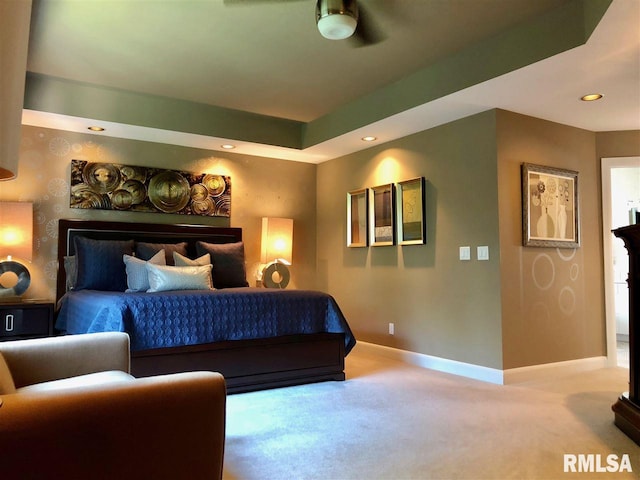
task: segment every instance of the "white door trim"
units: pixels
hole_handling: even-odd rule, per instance
[[[602,205],[603,227],[603,250],[604,272],[605,300],[606,333],[607,343],[607,364],[612,367],[617,365],[617,351],[615,309],[614,274],[612,251],[612,236],[611,199],[612,195],[611,188],[611,168],[640,167],[640,156],[635,157],[623,157],[601,158]]]

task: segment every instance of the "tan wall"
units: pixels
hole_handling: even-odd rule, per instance
[[[613,131],[611,132],[600,132],[596,133],[596,145],[598,162],[601,158],[618,157],[623,157],[636,156],[640,155],[640,131]]]
[[[600,170],[595,147],[596,135],[591,132],[504,111],[497,111],[498,177],[500,213],[501,275],[504,369],[606,355],[601,225]],[[578,171],[581,247],[574,249],[522,247],[521,179],[520,166],[524,162]]]
[[[292,275],[291,286],[295,288],[315,288],[315,197],[316,165],[163,144],[121,139],[42,128],[23,126],[19,171],[17,180],[0,182],[0,200],[34,202],[34,254],[31,267],[32,285],[24,296],[28,298],[55,298],[55,288],[57,237],[57,220],[61,218],[77,218],[120,221],[160,223],[194,223],[243,227],[248,279],[251,285],[255,285],[255,272],[259,262],[261,217],[266,216],[294,218],[294,235]],[[231,176],[232,188],[231,217],[199,217],[183,215],[71,209],[69,203],[70,164],[72,159],[107,162],[199,172],[217,173]]]
[[[338,299],[360,340],[490,367],[503,369],[605,355],[605,337],[599,164],[594,133],[504,111],[487,112],[320,165],[318,171],[318,282]],[[422,175],[427,178],[428,244],[423,246],[348,249],[345,245],[346,216],[343,197],[350,190]],[[525,162],[576,170],[580,173],[581,248],[575,249],[522,247],[521,164]],[[487,244],[491,248],[489,263],[475,261],[475,246]],[[459,245],[471,245],[473,261],[460,263],[457,257]],[[396,336],[388,336],[388,322],[395,322]]]
[[[318,286],[335,296],[359,340],[495,368],[502,368],[498,199],[495,135],[495,112],[486,112],[318,165],[317,201],[318,205]],[[346,248],[346,193],[351,190],[409,179],[423,175],[427,181],[427,245]],[[477,261],[475,250],[480,244],[490,247],[490,261]],[[459,246],[472,246],[472,261],[459,261]],[[395,323],[395,337],[388,334],[388,322]]]

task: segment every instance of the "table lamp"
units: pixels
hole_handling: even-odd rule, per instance
[[[291,263],[292,257],[293,220],[285,218],[271,218],[263,217],[262,222],[261,253],[261,263],[265,264],[262,270],[262,283],[265,287],[285,289],[288,284],[290,279],[290,273],[288,267]]]
[[[31,262],[33,241],[33,204],[26,202],[0,202],[0,302],[16,301],[28,289],[31,280],[29,272],[25,264]]]

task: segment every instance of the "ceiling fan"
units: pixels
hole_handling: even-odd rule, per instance
[[[355,0],[317,0],[316,7],[316,22],[318,30],[323,37],[332,40],[340,40],[349,39],[354,42],[354,46],[363,46],[372,45],[380,42],[386,38],[382,32],[371,19],[366,9]],[[270,2],[275,3],[285,3],[298,0],[224,0],[224,4],[235,5]]]

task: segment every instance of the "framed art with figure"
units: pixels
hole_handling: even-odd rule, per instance
[[[371,246],[385,246],[394,245],[395,241],[394,220],[395,220],[394,209],[394,188],[393,184],[385,184],[369,189],[369,201],[370,205],[369,210],[369,237]]]
[[[412,245],[423,244],[426,242],[425,227],[425,209],[424,190],[425,182],[424,177],[421,177],[396,183],[396,209],[397,241],[398,245]]]
[[[539,247],[576,248],[580,246],[578,187],[578,172],[552,167],[523,163],[522,168],[522,192],[523,246]]]
[[[365,247],[368,245],[367,238],[368,214],[368,190],[366,189],[355,190],[347,193],[347,247]]]

